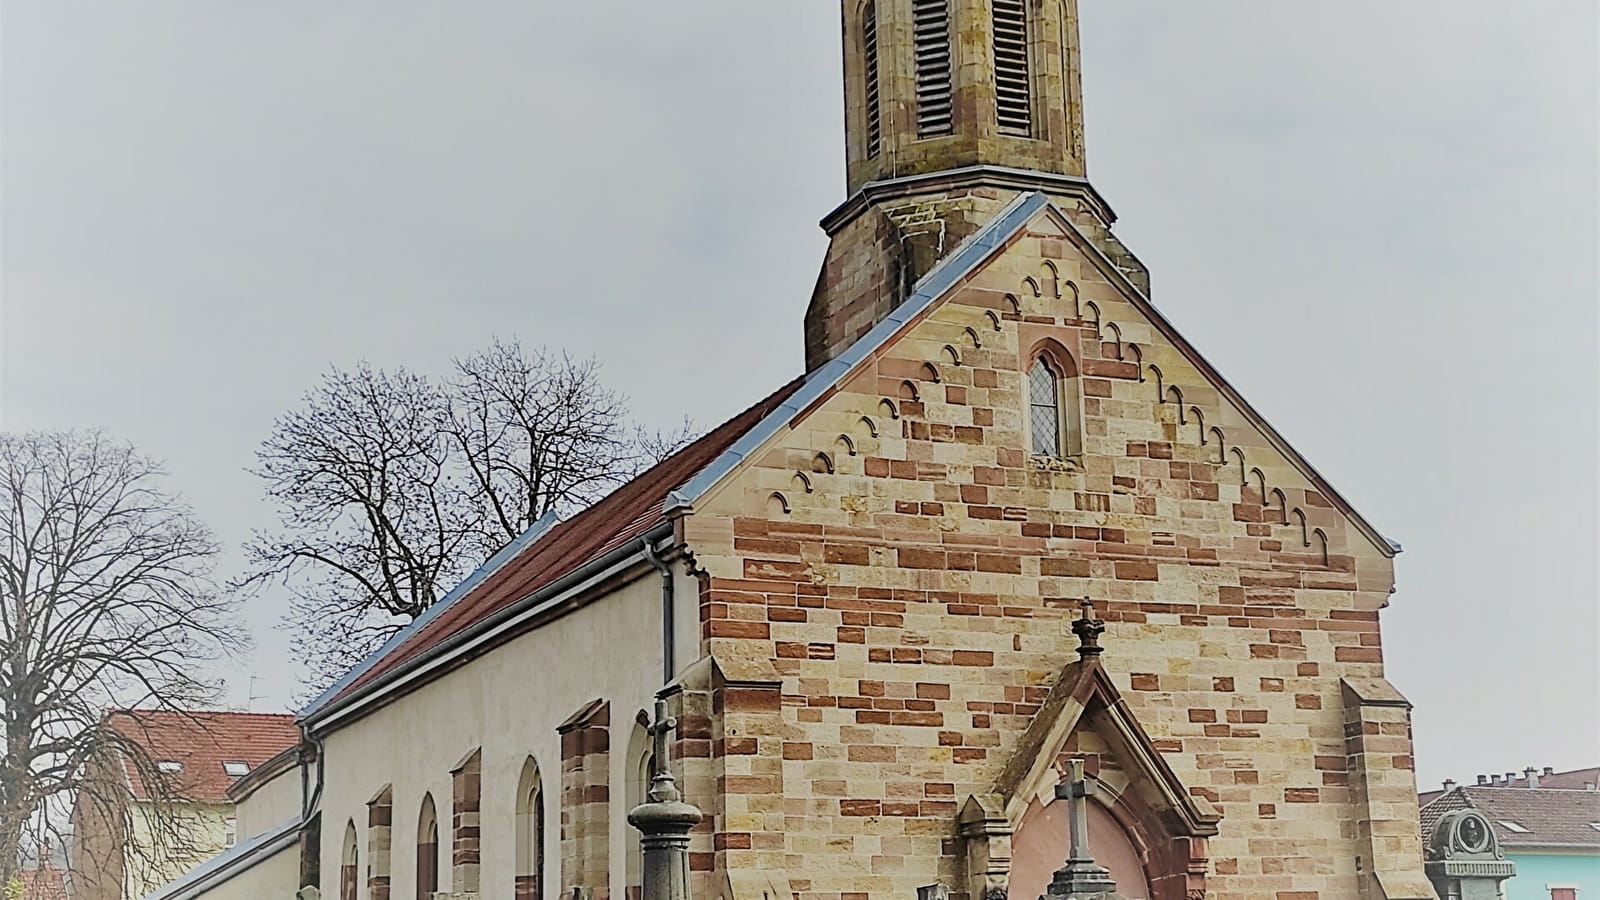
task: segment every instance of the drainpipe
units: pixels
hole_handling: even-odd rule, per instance
[[[302,725],[302,747],[299,755],[302,790],[301,854],[299,880],[299,887],[320,887],[320,854],[321,832],[317,810],[323,790],[325,773],[324,750],[322,742],[311,736],[309,729]],[[313,761],[316,767],[315,786],[311,785],[310,765]],[[314,760],[307,758],[314,755]]]
[[[673,574],[670,564],[663,560],[657,552],[650,537],[642,539],[642,550],[646,560],[662,575],[662,636],[663,684],[670,684],[676,674],[675,653],[675,588]]]

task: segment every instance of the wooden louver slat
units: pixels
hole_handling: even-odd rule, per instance
[[[918,136],[923,137],[950,134],[953,126],[952,103],[952,64],[948,0],[913,0],[913,38]]]
[[[1024,0],[993,0],[994,49],[998,128],[1003,133],[1032,137],[1032,109],[1028,38],[1028,18]]]
[[[879,77],[879,60],[877,38],[877,23],[875,3],[867,3],[863,13],[863,34],[865,69],[865,95],[867,126],[867,157],[872,158],[878,155],[881,145],[881,121]]]

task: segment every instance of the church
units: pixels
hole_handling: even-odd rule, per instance
[[[821,221],[832,240],[804,316],[805,373],[583,512],[530,530],[301,713],[300,764],[253,788],[239,815],[256,824],[233,851],[152,897],[286,897],[309,885],[341,900],[637,900],[644,872],[638,832],[628,822],[659,763],[703,816],[688,835],[687,876],[695,900],[1034,900],[1085,843],[1107,888],[1144,900],[1418,900],[1435,896],[1424,875],[1407,700],[1385,680],[1380,618],[1392,592],[1395,545],[1343,498],[1156,309],[1146,266],[1113,232],[1114,213],[1086,176],[1077,0],[843,0],[848,198]],[[658,699],[677,727],[652,728]],[[249,817],[258,798],[283,818]]]

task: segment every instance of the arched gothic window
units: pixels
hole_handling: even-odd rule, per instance
[[[544,799],[539,769],[534,759],[529,757],[525,762],[517,790],[516,813],[516,874],[514,900],[537,900],[541,897],[544,877]]]
[[[1082,451],[1077,373],[1066,355],[1042,351],[1036,356],[1027,376],[1028,418],[1030,449],[1034,455],[1060,458],[1080,455]]]
[[[431,794],[425,794],[419,816],[416,847],[416,900],[429,900],[439,889],[439,833],[435,805]]]
[[[343,845],[341,863],[339,874],[339,900],[357,900],[357,894],[359,873],[358,846],[358,838],[355,824],[352,820],[347,822]]]
[[[653,743],[647,729],[648,717],[641,711],[636,721],[630,738],[627,760],[627,776],[625,804],[629,810],[646,801],[654,766]],[[630,833],[626,862],[626,900],[638,900],[642,895],[643,847],[636,833]]]

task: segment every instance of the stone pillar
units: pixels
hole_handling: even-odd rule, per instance
[[[609,742],[610,702],[596,699],[582,707],[557,728],[561,741],[561,804],[562,898],[582,897],[588,900],[609,900]]]
[[[1012,866],[1012,846],[1013,828],[1004,811],[1004,799],[997,794],[970,795],[958,816],[959,833],[965,842],[967,883],[969,900],[1005,900]]]
[[[386,788],[368,804],[368,895],[371,900],[390,900],[392,837],[392,789]]]
[[[1359,867],[1363,897],[1367,900],[1426,900],[1434,894],[1422,870],[1422,851],[1410,732],[1410,703],[1382,678],[1345,678],[1340,681],[1344,708],[1346,763],[1355,812],[1353,825],[1363,858]]]
[[[481,750],[475,750],[452,770],[452,892],[456,894],[475,894],[479,891],[481,850]]]
[[[633,809],[627,820],[640,831],[643,849],[642,900],[690,900],[689,832],[703,818],[699,809],[684,802],[670,770],[670,749],[667,737],[677,726],[677,720],[667,715],[666,700],[657,698],[655,719],[649,730],[654,743],[654,769],[647,801]]]

